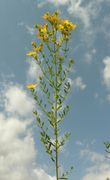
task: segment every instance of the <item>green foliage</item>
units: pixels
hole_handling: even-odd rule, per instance
[[[107,156],[105,157],[110,158],[109,153],[110,155],[110,143],[108,142],[104,142],[105,148],[106,148],[105,151],[107,152]]]

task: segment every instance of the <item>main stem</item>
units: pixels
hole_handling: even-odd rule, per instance
[[[55,122],[55,136],[56,136],[56,178],[58,180],[59,178],[58,178],[58,124],[57,124],[57,88],[56,88],[56,91],[55,94],[56,94],[56,101],[55,101],[55,119],[56,119],[56,122]],[[57,66],[56,66],[56,85],[57,85]],[[56,87],[57,87],[57,86]]]
[[[56,180],[59,180],[59,176],[58,167],[59,169],[58,160],[58,130],[57,115],[57,67],[56,54],[53,54],[55,55],[55,132],[56,146],[56,152],[55,150],[56,154]],[[54,52],[56,53],[55,50],[56,50],[55,47],[55,43],[54,46]],[[56,39],[56,34],[55,37]]]

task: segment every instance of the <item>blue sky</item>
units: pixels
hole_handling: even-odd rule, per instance
[[[39,141],[39,137],[38,128],[33,125],[32,111],[34,107],[34,103],[29,93],[25,88],[25,85],[29,82],[34,82],[35,80],[36,71],[39,71],[38,67],[35,67],[31,60],[26,58],[26,53],[31,47],[31,41],[36,39],[36,33],[33,28],[36,23],[43,23],[41,16],[48,11],[53,12],[58,9],[62,18],[70,19],[70,21],[77,23],[77,28],[73,33],[70,45],[70,56],[75,58],[75,63],[71,78],[73,89],[69,98],[69,102],[71,106],[71,110],[64,123],[61,131],[71,131],[71,136],[70,140],[61,152],[61,161],[63,160],[63,169],[72,164],[75,168],[69,180],[104,180],[108,175],[110,178],[110,161],[104,157],[106,154],[103,142],[110,139],[110,67],[110,0],[56,0],[9,0],[11,1],[1,0],[0,3],[0,81],[0,135],[0,179],[5,180],[26,180],[44,180],[54,180],[54,168],[44,151]]]

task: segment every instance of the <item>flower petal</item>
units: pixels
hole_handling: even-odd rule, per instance
[[[37,85],[38,84],[29,84],[25,86],[27,87],[25,88],[31,89],[35,89]]]

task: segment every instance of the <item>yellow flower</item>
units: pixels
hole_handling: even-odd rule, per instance
[[[76,28],[76,24],[74,24],[68,20],[61,20],[58,26],[58,29],[62,31],[60,32],[65,36],[69,36],[71,30],[75,29]]]
[[[37,27],[39,32],[46,33],[48,30],[48,24],[40,25],[38,23]]]
[[[74,24],[71,22],[67,20],[64,20],[64,26],[66,26],[68,30],[72,30],[76,28],[76,24]]]
[[[33,57],[34,56],[38,54],[34,51],[31,51],[29,52],[25,55]]]
[[[74,24],[68,20],[67,19],[65,20],[59,18],[59,16],[58,18],[59,14],[60,13],[56,12],[51,15],[48,11],[47,13],[45,13],[43,17],[44,19],[49,21],[54,27],[56,30],[58,30],[56,29],[61,30],[62,34],[67,35],[69,35],[69,31],[70,31],[76,28],[76,24]]]
[[[33,48],[36,48],[37,46],[36,42],[34,41],[31,43]]]
[[[43,44],[40,44],[38,48],[38,49],[40,52],[43,48]]]
[[[53,22],[58,19],[59,13],[58,12],[54,12],[52,15],[48,12],[44,14],[43,17],[44,19],[49,21],[52,22]]]
[[[49,37],[48,24],[43,24],[45,25],[40,26],[42,25],[37,25],[38,31],[38,37],[44,41],[48,41]]]
[[[38,47],[34,48],[34,51],[37,53],[41,51],[42,51],[43,45],[44,44],[40,44]]]
[[[43,16],[43,17],[46,21],[50,15],[49,11],[48,13],[47,11]]]
[[[59,24],[60,18],[59,20],[59,16],[58,18],[59,14],[60,13],[56,12],[53,14],[52,15],[48,12],[44,14],[43,18],[46,20],[48,20],[57,30],[57,24]]]
[[[44,24],[43,29],[42,27],[41,32],[46,33],[47,33],[48,29],[48,24]]]
[[[44,44],[40,44],[37,48],[36,42],[32,42],[32,47],[33,47],[32,51],[30,51],[25,55],[35,58],[37,58],[38,53],[42,51],[43,45]]]
[[[26,88],[31,89],[35,89],[37,85],[38,84],[28,84],[26,87]]]

